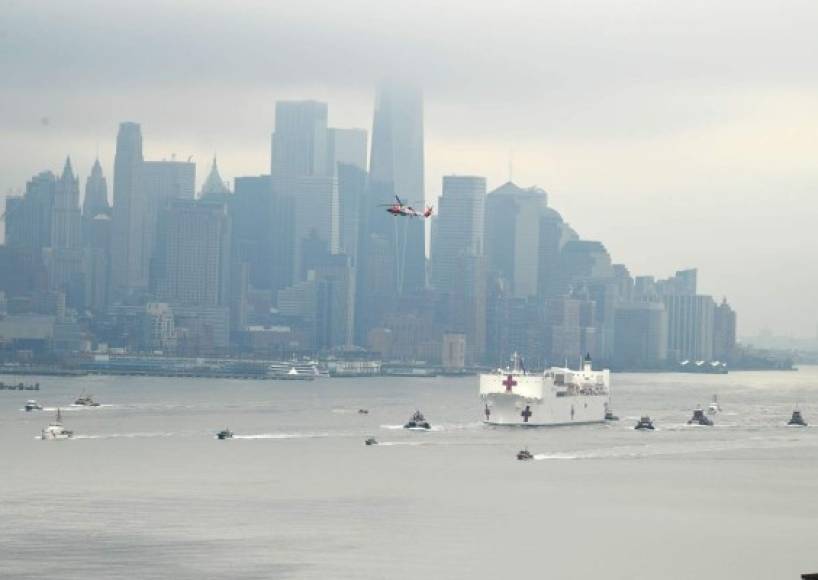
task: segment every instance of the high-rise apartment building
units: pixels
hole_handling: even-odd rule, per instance
[[[680,362],[685,360],[698,361],[709,361],[713,359],[714,312],[715,304],[711,296],[703,295],[665,295],[663,299],[668,318],[668,355],[673,362]]]

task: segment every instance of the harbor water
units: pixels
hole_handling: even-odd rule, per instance
[[[7,377],[6,382],[40,382],[40,391],[0,391],[0,578],[21,579],[351,579],[642,578],[795,579],[818,567],[818,366],[794,372],[735,372],[727,375],[613,374],[612,407],[620,421],[597,425],[545,428],[492,427],[484,425],[477,377],[384,378],[278,381],[126,377]],[[706,407],[715,393],[722,408],[712,428],[686,425],[696,404]],[[40,430],[53,419],[58,406],[73,440],[39,441]],[[419,408],[432,425],[430,432],[408,432],[400,427]],[[785,426],[796,404],[811,425],[803,428]],[[643,433],[632,429],[640,415],[651,415],[657,430]],[[71,407],[83,390],[102,404],[98,407]],[[36,397],[45,410],[24,412],[25,400]],[[517,462],[516,453],[527,446],[535,459]],[[235,438],[220,442],[214,435],[228,427]],[[364,446],[366,437],[376,437],[379,445]]]

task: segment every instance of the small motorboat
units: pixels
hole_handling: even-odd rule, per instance
[[[61,412],[59,408],[57,411],[56,420],[43,429],[41,433],[41,440],[53,440],[68,439],[73,437],[73,431],[65,429],[62,422]]]
[[[75,400],[74,405],[76,406],[97,407],[101,404],[95,401],[94,402],[92,395],[87,395],[83,394]]]
[[[378,444],[378,442],[374,437],[370,437],[365,440],[365,445],[369,446]]]
[[[518,460],[530,460],[534,458],[533,454],[526,448],[524,449],[519,451],[516,456]]]
[[[369,413],[368,409],[361,408],[357,410],[358,414],[367,414]]]
[[[639,430],[654,430],[655,428],[650,417],[648,416],[641,416],[638,422],[634,427],[634,429]]]
[[[228,429],[224,429],[217,434],[217,438],[220,440],[224,440],[233,438],[233,432]]]
[[[799,409],[794,410],[790,419],[788,422],[788,426],[808,426],[807,422],[804,419]]]
[[[417,430],[422,430],[424,431],[432,429],[429,423],[425,418],[424,415],[417,409],[416,411],[407,423],[403,426],[404,429]]]
[[[618,421],[619,417],[614,414],[611,410],[606,410],[604,419],[606,420],[604,421]]]
[[[687,424],[690,425],[713,426],[713,421],[705,415],[704,411],[700,406],[693,410],[693,415]]]
[[[708,405],[707,414],[714,415],[722,411],[718,401],[717,395],[713,395],[713,401]]]
[[[30,412],[30,411],[41,410],[43,409],[42,405],[40,404],[35,400],[28,400],[25,405],[25,411]]]

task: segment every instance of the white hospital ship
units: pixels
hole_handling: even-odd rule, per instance
[[[590,356],[586,355],[580,370],[574,370],[567,367],[552,367],[541,373],[528,373],[525,369],[521,358],[515,353],[507,367],[480,375],[480,394],[484,404],[485,423],[496,425],[549,426],[604,422],[609,407],[610,397],[610,370],[593,371]]]

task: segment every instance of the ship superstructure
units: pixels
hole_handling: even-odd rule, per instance
[[[587,354],[579,370],[562,367],[551,367],[540,373],[528,373],[521,358],[515,352],[508,366],[480,375],[480,393],[484,406],[484,420],[487,424],[533,426],[564,425],[603,422],[609,406],[610,396],[610,370],[593,371],[591,358]]]

